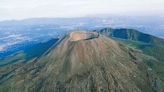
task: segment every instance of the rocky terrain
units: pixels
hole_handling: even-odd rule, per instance
[[[5,75],[0,78],[0,92],[163,92],[162,88],[160,85],[160,80],[144,62],[151,60],[157,61],[152,57],[146,55],[139,51],[135,49],[103,35],[93,32],[75,31],[68,34],[51,47],[47,52],[38,58],[32,60],[24,64],[18,68],[14,68],[14,70]]]

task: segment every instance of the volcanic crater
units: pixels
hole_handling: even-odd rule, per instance
[[[95,32],[91,32],[81,31],[76,30],[78,31],[75,31],[71,32],[69,36],[70,36],[70,41],[76,41],[83,40],[87,40],[97,38],[99,37],[99,34]]]

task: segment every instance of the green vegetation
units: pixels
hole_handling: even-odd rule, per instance
[[[164,53],[164,46],[160,45],[151,45],[145,46],[143,45],[138,48],[141,49],[144,53],[148,55],[153,56],[160,61],[164,62],[164,55],[163,57]]]
[[[153,60],[151,60],[143,62],[150,67],[159,77],[164,83],[164,63],[162,62],[157,61]]]
[[[8,64],[9,64],[20,61],[24,61],[24,60],[26,56],[26,54],[25,53],[21,51],[22,52],[18,52],[15,54],[7,57],[7,58],[0,60],[0,67],[4,66]]]
[[[135,41],[129,40],[116,39],[119,40],[121,42],[122,42],[128,45],[140,50],[144,52],[143,53],[154,57],[159,60],[159,61],[164,62],[164,55],[163,57],[164,53],[164,50],[163,52],[164,48],[164,45],[152,44],[147,44]]]
[[[145,54],[149,55],[157,59],[158,60],[148,60],[143,62],[148,66],[149,66],[150,70],[151,70],[159,77],[162,82],[161,84],[163,84],[160,86],[164,87],[164,53],[163,49],[164,51],[164,46],[160,44],[161,45],[153,44],[155,45],[151,44],[147,44],[135,41],[129,40],[124,40],[116,38],[113,39],[115,39],[119,41],[119,42],[123,42],[123,43],[135,48],[140,50]]]

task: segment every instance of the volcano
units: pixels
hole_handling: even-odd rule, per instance
[[[95,32],[77,31],[73,31],[65,36],[59,41],[55,44],[44,54],[40,57],[36,59],[30,61],[26,63],[21,67],[8,74],[6,78],[4,78],[2,84],[6,86],[0,86],[0,91],[5,92],[156,92],[161,89],[158,85],[158,78],[155,77],[151,71],[143,62],[144,61],[153,59],[152,57],[145,55],[141,52],[130,47],[105,36]]]

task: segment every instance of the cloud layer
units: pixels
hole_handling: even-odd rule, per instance
[[[123,15],[157,15],[164,16],[164,1],[162,0],[0,0],[0,20],[9,19],[18,19],[36,17],[79,17],[89,15],[104,14]]]

